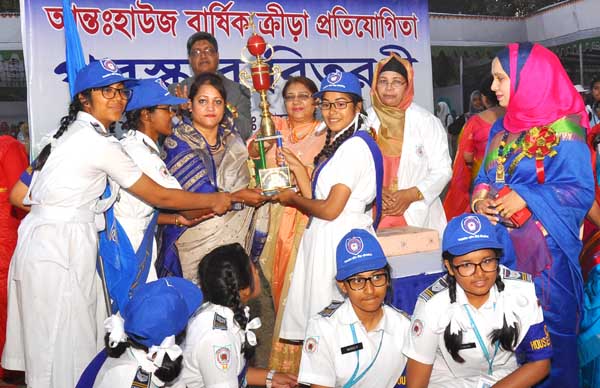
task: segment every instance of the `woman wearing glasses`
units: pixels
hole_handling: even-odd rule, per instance
[[[105,59],[87,65],[76,76],[74,97],[69,107],[69,114],[62,118],[60,127],[49,145],[45,147],[34,165],[33,177],[24,201],[32,209],[21,224],[17,246],[10,267],[7,339],[1,364],[6,368],[26,371],[28,385],[34,387],[73,387],[88,361],[94,357],[101,343],[104,306],[96,273],[96,265],[98,237],[95,215],[104,211],[111,204],[110,200],[99,201],[109,177],[121,187],[154,206],[172,209],[203,209],[220,214],[230,207],[231,195],[226,193],[198,195],[162,187],[142,172],[124,151],[120,143],[108,133],[108,128],[121,117],[132,91],[126,87],[132,81],[125,78],[111,60]]]
[[[408,225],[435,229],[442,233],[446,224],[446,219],[439,195],[450,179],[452,173],[446,132],[438,118],[413,102],[414,89],[413,68],[408,61],[391,52],[390,57],[379,62],[376,68],[371,90],[372,107],[368,111],[368,125],[377,131],[377,142],[381,149],[384,159],[383,215],[380,228]]]
[[[303,340],[308,319],[329,304],[332,300],[341,298],[335,279],[335,253],[338,242],[352,228],[366,229],[373,233],[373,226],[378,224],[378,213],[373,221],[372,208],[377,199],[377,210],[380,209],[381,197],[376,190],[381,187],[382,168],[381,153],[369,132],[363,130],[363,119],[360,114],[362,107],[361,89],[358,79],[351,73],[337,71],[327,75],[322,81],[320,91],[313,96],[321,99],[320,106],[327,129],[324,147],[314,159],[316,168],[310,180],[308,170],[290,151],[284,148],[283,153],[296,179],[301,195],[289,189],[280,193],[275,197],[282,205],[295,207],[311,217],[301,240],[281,327],[280,338],[299,341]]]
[[[498,264],[503,245],[498,239],[495,228],[485,216],[472,214],[464,214],[450,221],[443,235],[443,257],[448,274],[438,280],[421,293],[416,305],[409,334],[403,352],[409,359],[407,365],[407,386],[411,388],[440,387],[514,388],[529,387],[539,382],[549,374],[552,345],[530,275],[512,270]]]
[[[291,274],[294,268],[300,241],[308,220],[307,216],[293,207],[285,207],[278,204],[270,204],[270,212],[269,233],[260,259],[261,267],[270,283],[274,306],[277,314],[270,360],[270,368],[287,372],[297,374],[301,353],[301,346],[279,341],[279,330],[291,280]],[[318,90],[314,82],[305,76],[289,77],[282,91],[287,117],[273,117],[275,126],[282,136],[284,146],[297,157],[310,172],[314,169],[313,160],[323,147],[326,134],[318,129],[324,124],[316,118],[316,100],[313,96]],[[267,167],[278,167],[276,149],[274,142],[265,142]],[[253,137],[248,144],[250,157],[259,158],[258,146]]]
[[[309,321],[303,348],[298,381],[313,388],[336,387],[388,387],[405,386],[404,370],[407,358],[402,354],[403,345],[410,326],[410,321],[406,314],[383,303],[390,302],[392,295],[390,276],[390,268],[384,253],[375,236],[366,230],[354,229],[340,239],[336,254],[337,270],[336,281],[346,298],[332,303]]]

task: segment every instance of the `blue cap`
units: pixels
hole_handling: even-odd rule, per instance
[[[87,89],[107,86],[115,83],[122,82],[130,83],[136,80],[124,76],[119,70],[116,64],[111,59],[105,58],[92,62],[83,68],[77,73],[73,96]]]
[[[152,78],[148,79],[140,79],[136,84],[131,87],[133,94],[126,107],[126,111],[130,111],[160,105],[178,105],[187,102],[187,99],[176,97],[170,94],[166,85],[160,78]]]
[[[498,239],[495,227],[491,223],[486,217],[478,214],[465,213],[452,219],[447,225],[443,235],[442,250],[456,256],[461,256],[473,251],[483,249],[502,249],[503,245]]]
[[[148,347],[155,345],[160,345],[164,338],[181,333],[186,327],[189,319],[202,303],[203,297],[202,293],[196,285],[186,279],[173,277],[167,277],[141,285],[135,290],[131,299],[125,306],[121,313],[124,320],[124,328],[126,333],[132,340]]]
[[[342,72],[336,69],[336,71],[328,74],[321,82],[320,90],[312,96],[319,99],[326,92],[338,92],[354,94],[358,96],[362,96],[360,84],[358,78],[353,74],[349,72]]]
[[[361,272],[371,271],[383,268],[387,265],[387,259],[376,237],[367,231],[362,229],[353,229],[343,237],[337,246],[336,255],[337,272],[336,276],[336,280],[341,281]]]

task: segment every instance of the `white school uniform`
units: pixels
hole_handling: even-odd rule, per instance
[[[245,372],[246,360],[241,352],[245,334],[234,319],[234,312],[230,308],[205,302],[188,324],[187,332],[183,352],[183,369],[174,388],[245,388]],[[238,380],[243,372],[242,385]]]
[[[505,287],[500,293],[495,286],[491,289],[489,298],[478,310],[470,305],[462,288],[457,283],[456,292],[456,303],[451,304],[445,276],[440,279],[422,293],[418,299],[412,319],[411,329],[404,347],[404,355],[423,364],[433,365],[429,387],[476,387],[481,376],[488,376],[488,364],[466,311],[468,310],[490,355],[494,355],[496,345],[491,343],[489,336],[492,331],[501,327],[502,323],[503,311],[512,310],[517,318],[519,329],[519,336],[515,352],[506,351],[499,347],[493,361],[493,380],[498,381],[511,373],[518,368],[520,363],[550,358],[551,354],[550,338],[544,323],[542,310],[538,303],[533,282],[529,275],[500,266],[500,271]],[[445,345],[444,331],[448,324],[452,320],[463,329],[463,349],[458,353],[466,361],[460,364],[453,360]]]
[[[98,372],[94,383],[93,388],[131,388],[136,377],[139,382],[149,382],[148,388],[158,388],[164,386],[164,384],[156,384],[152,374],[158,368],[147,357],[147,353],[140,349],[128,347],[122,355],[118,358],[108,357]]]
[[[180,184],[170,173],[160,156],[158,147],[151,138],[139,131],[131,130],[120,140],[123,147],[128,154],[147,176],[163,187],[173,189],[181,189]],[[114,213],[117,219],[124,229],[134,250],[137,251],[155,211],[154,207],[126,191],[120,191],[120,196],[114,206]],[[153,239],[152,259],[147,281],[157,280],[155,265],[157,254],[156,240]]]
[[[424,199],[412,203],[403,214],[408,225],[439,230],[441,237],[447,223],[445,213],[439,195],[450,180],[452,175],[451,159],[449,155],[447,134],[440,120],[428,111],[413,102],[406,110],[404,132],[401,157],[397,175],[398,183],[398,189],[405,189],[416,186],[423,195]],[[374,109],[369,108],[367,126],[379,130],[381,123]]]
[[[104,127],[87,113],[79,112],[77,119],[58,140],[42,170],[35,173],[30,188],[31,211],[20,225],[18,243],[11,262],[9,277],[7,334],[2,363],[4,368],[26,371],[28,386],[37,388],[52,387],[59,388],[74,387],[81,373],[103,345],[103,323],[105,309],[96,267],[98,237],[94,209],[106,186],[108,175],[122,187],[131,187],[141,176],[142,172],[123,150],[117,139],[109,135]]]
[[[348,299],[342,303],[333,303],[309,321],[303,348],[298,381],[304,384],[313,384],[331,387],[344,387],[354,374],[358,376],[364,374],[352,387],[373,388],[371,387],[386,388],[393,387],[397,384],[404,384],[403,374],[407,359],[402,353],[403,344],[410,326],[410,319],[403,313],[389,306],[383,306],[384,315],[376,328],[368,332],[357,317],[351,303]],[[352,328],[354,328],[354,338]]]
[[[342,237],[352,229],[364,229],[374,234],[371,210],[366,210],[367,206],[373,202],[376,196],[376,177],[375,164],[368,146],[363,139],[355,136],[347,140],[340,146],[327,164],[323,167],[316,183],[316,199],[323,200],[327,198],[332,187],[337,184],[343,184],[351,190],[351,194],[343,210],[336,219],[329,221],[312,217],[301,239],[281,326],[280,337],[289,340],[303,340],[308,320],[328,305],[330,301],[343,299],[335,281],[336,265],[336,248]]]

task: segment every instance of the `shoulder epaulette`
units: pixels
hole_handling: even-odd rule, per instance
[[[139,366],[137,371],[131,384],[131,388],[147,388],[150,386],[151,380],[151,373],[149,373],[143,370],[141,366]]]
[[[215,312],[213,322],[213,329],[226,331],[227,329],[227,319],[224,317]]]
[[[335,300],[331,302],[331,304],[321,311],[318,313],[323,317],[329,317],[333,315],[333,313],[344,303],[341,301],[335,301]]]
[[[501,269],[501,276],[504,281],[504,279],[513,280],[519,280],[528,282],[532,282],[532,277],[531,275],[527,273],[509,269],[505,267]]]
[[[388,306],[405,317],[409,320],[411,320],[411,316],[406,312],[405,311],[398,308],[393,305],[389,304],[388,305]]]
[[[109,137],[113,135],[108,131],[103,129],[101,125],[99,123],[95,122],[90,122],[91,125],[97,133],[104,137]]]
[[[448,288],[448,283],[445,277],[442,277],[435,282],[429,287],[422,292],[419,296],[419,298],[424,299],[422,300],[427,301],[429,300],[436,294]]]

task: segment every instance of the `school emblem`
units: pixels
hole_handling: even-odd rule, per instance
[[[327,81],[331,84],[335,84],[339,82],[342,78],[342,74],[339,70],[335,70],[337,71],[328,74],[327,77]]]
[[[99,61],[101,65],[105,70],[113,73],[118,71],[118,68],[114,62],[110,59],[102,59]]]
[[[227,372],[230,366],[231,358],[231,346],[230,345],[226,346],[214,346],[215,358],[215,364],[218,369],[224,372]]]
[[[461,228],[467,233],[471,235],[475,235],[478,234],[481,229],[481,223],[479,219],[475,216],[467,216],[462,220],[461,224]]]
[[[423,331],[423,322],[419,319],[415,319],[412,324],[411,331],[411,333],[412,335],[417,337],[421,335]]]
[[[424,145],[421,144],[416,147],[416,155],[420,158],[422,158],[425,154]]]
[[[168,89],[166,85],[162,79],[159,78],[155,80],[156,83],[168,93]]]
[[[364,245],[362,239],[359,237],[353,237],[346,240],[346,249],[349,254],[353,255],[357,255],[361,253],[363,249]]]
[[[317,351],[318,347],[319,337],[310,337],[308,338],[307,338],[304,344],[304,351],[309,354],[315,353]]]

